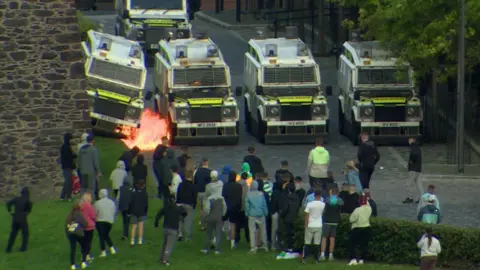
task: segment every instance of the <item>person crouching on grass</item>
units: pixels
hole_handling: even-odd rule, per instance
[[[136,185],[132,192],[132,196],[130,204],[129,209],[130,218],[132,226],[131,231],[131,246],[135,246],[135,238],[138,226],[138,240],[137,245],[143,245],[144,222],[146,218],[148,211],[148,195],[145,186],[145,180],[139,180]]]
[[[318,190],[314,193],[315,197],[314,201],[310,202],[306,205],[305,212],[305,222],[304,245],[301,263],[305,263],[305,260],[310,252],[314,252],[314,259],[317,264],[319,260],[320,246],[322,238],[322,231],[323,221],[322,217],[325,207],[325,203],[321,201],[322,192]]]
[[[371,231],[370,224],[370,219],[372,212],[372,210],[368,202],[368,198],[364,193],[360,197],[359,202],[360,206],[356,208],[350,216],[349,220],[352,225],[352,229],[350,232],[350,261],[348,265],[352,265],[363,264],[368,250],[368,244],[370,240]],[[356,248],[359,247],[361,254],[357,261],[356,252]]]
[[[162,246],[160,254],[160,263],[161,263],[167,266],[171,264],[169,260],[174,248],[175,244],[177,240],[179,225],[180,220],[185,217],[187,213],[184,207],[175,204],[175,199],[172,195],[168,195],[170,196],[165,200],[165,206],[156,214],[154,226],[157,229],[159,225],[159,220],[164,216],[163,229],[163,235]]]

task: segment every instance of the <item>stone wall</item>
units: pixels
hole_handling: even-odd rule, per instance
[[[7,0],[0,2],[0,170],[0,197],[18,193],[21,187],[28,186],[34,189],[36,194],[54,196],[54,183],[62,182],[61,171],[57,162],[64,132],[71,131],[77,139],[80,133],[89,128],[88,112],[88,99],[85,92],[86,82],[84,76],[84,68],[74,0]]]

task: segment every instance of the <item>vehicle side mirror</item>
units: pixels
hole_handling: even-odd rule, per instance
[[[333,91],[333,90],[332,86],[327,86],[326,89],[326,94],[327,96],[331,96]]]
[[[169,93],[168,96],[168,102],[174,102],[175,98],[175,95],[173,93]]]
[[[129,11],[128,10],[124,10],[122,15],[122,19],[128,19],[129,17]]]
[[[237,86],[235,90],[235,93],[237,97],[242,96],[243,92],[243,90],[241,86]]]
[[[152,91],[148,91],[145,95],[145,100],[149,101],[150,100],[151,100],[153,96],[153,92]]]

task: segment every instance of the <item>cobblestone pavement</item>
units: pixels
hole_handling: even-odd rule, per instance
[[[211,166],[220,170],[223,165],[230,164],[236,169],[240,170],[240,162],[246,152],[246,148],[251,145],[256,145],[258,155],[263,161],[265,167],[271,175],[278,168],[281,160],[289,160],[292,173],[305,177],[305,162],[312,145],[292,145],[268,146],[260,144],[252,137],[242,130],[240,142],[237,146],[193,147],[189,150],[196,160],[207,156],[211,162]],[[381,160],[372,180],[372,194],[378,205],[380,216],[401,219],[414,219],[416,215],[416,205],[404,205],[400,202],[405,198],[404,184],[407,174],[405,169],[387,147],[380,147]],[[473,197],[477,195],[475,183],[459,184],[452,183],[448,184],[442,183],[437,185],[445,224],[470,227],[477,226],[480,215],[479,211],[475,211],[479,204]],[[231,68],[233,86],[242,85],[243,61],[243,55],[247,48],[246,42],[253,32],[240,31],[234,32],[199,21],[194,21],[194,31],[205,32],[218,44]],[[344,179],[341,171],[346,160],[355,158],[356,149],[348,140],[338,135],[335,97],[329,97],[331,114],[331,133],[327,147],[331,154],[331,169],[336,175],[337,181],[341,183]],[[335,84],[336,78],[335,61],[329,58],[318,59],[321,70],[322,81],[326,84]],[[101,20],[107,33],[113,30],[114,17],[100,16],[92,19]],[[244,102],[239,102],[242,107]]]

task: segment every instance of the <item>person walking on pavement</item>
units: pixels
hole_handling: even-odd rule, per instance
[[[186,171],[187,160],[191,157],[188,154],[188,148],[187,146],[183,146],[179,149],[181,150],[181,155],[177,157],[177,162],[179,166],[179,174],[182,178],[183,181]]]
[[[178,238],[179,241],[182,241],[184,236],[186,241],[190,241],[192,237],[192,225],[195,214],[194,209],[196,208],[198,192],[193,182],[193,171],[190,170],[185,172],[185,180],[181,182],[178,187],[177,196],[177,203],[184,208],[186,212],[186,216],[180,221],[180,228]]]
[[[98,150],[94,145],[94,138],[92,134],[87,137],[87,144],[81,147],[79,152],[78,159],[78,166],[80,173],[81,177],[82,189],[83,192],[90,192],[91,194],[95,194],[97,182],[97,177],[101,177],[101,171],[99,154]]]
[[[260,158],[256,156],[256,151],[255,147],[251,146],[247,149],[248,154],[244,157],[242,163],[248,163],[250,167],[251,171],[250,171],[253,176],[254,176],[258,173],[260,173],[264,172],[264,167],[262,162]]]
[[[29,237],[29,228],[28,224],[27,217],[32,211],[33,204],[30,199],[30,193],[28,187],[23,187],[19,196],[12,199],[6,203],[7,211],[12,217],[11,229],[7,245],[6,252],[9,253],[11,252],[17,235],[20,230],[22,231],[22,242],[20,250],[21,252],[25,252],[27,249]]]
[[[369,135],[366,133],[361,133],[360,138],[361,136],[361,143],[358,149],[357,156],[359,163],[359,176],[362,188],[365,189],[370,189],[370,181],[376,165],[380,159],[380,155],[376,147],[373,142],[369,140]]]
[[[71,201],[72,197],[72,182],[73,172],[76,168],[75,164],[75,160],[77,156],[72,149],[71,141],[73,137],[71,133],[64,133],[64,142],[61,147],[60,154],[60,158],[62,169],[64,180],[64,182],[60,197],[62,200],[66,200]]]
[[[407,198],[402,203],[414,203],[413,187],[411,186],[415,185],[418,193],[419,199],[415,202],[419,203],[421,197],[424,193],[423,185],[421,180],[422,162],[422,154],[421,149],[415,138],[409,138],[410,150],[408,165],[408,171],[409,175],[406,184]]]
[[[311,187],[316,186],[316,183],[320,183],[325,191],[328,178],[328,169],[330,160],[330,156],[329,152],[323,146],[323,138],[318,138],[316,141],[316,147],[309,152],[307,163],[307,169],[306,169],[310,184]]]
[[[165,206],[157,214],[155,218],[154,227],[158,228],[159,224],[159,220],[164,216],[163,229],[163,235],[162,246],[160,254],[160,263],[169,267],[170,263],[170,257],[173,251],[177,239],[180,219],[188,214],[183,207],[176,204],[173,196],[167,195],[168,196],[165,201]]]
[[[205,195],[206,187],[210,182],[211,177],[210,179],[211,170],[209,167],[209,162],[207,158],[203,158],[201,164],[200,168],[197,169],[194,173],[194,183],[197,189],[198,195],[197,197],[198,201],[198,205],[200,209],[200,225],[202,230],[206,229],[205,228],[205,214],[203,210],[204,206]]]
[[[100,199],[94,203],[94,207],[96,212],[96,227],[99,236],[100,246],[101,253],[99,257],[107,257],[106,244],[111,248],[109,250],[111,255],[116,254],[116,250],[110,237],[110,232],[114,223],[117,209],[113,200],[108,197],[108,191],[105,189],[100,189],[99,194]]]

